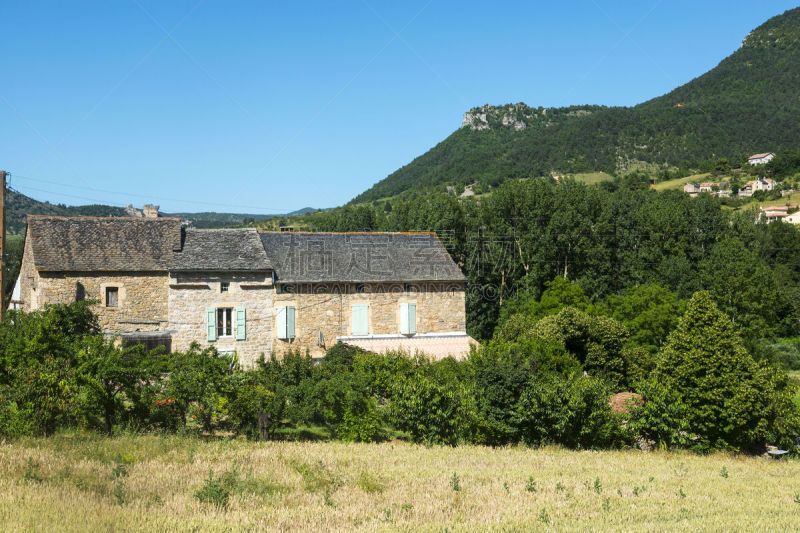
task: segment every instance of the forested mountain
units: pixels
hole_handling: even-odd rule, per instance
[[[791,149],[800,145],[800,97],[800,7],[769,20],[745,37],[741,47],[712,70],[667,94],[632,107],[581,106],[547,109],[518,104],[474,108],[465,114],[462,127],[432,149],[396,171],[354,199],[353,203],[372,201],[406,191],[476,182],[493,186],[507,179],[579,172],[598,171],[620,174],[643,162],[664,167],[695,168],[718,158],[737,160],[750,153]]]

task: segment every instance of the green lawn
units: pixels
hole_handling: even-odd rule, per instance
[[[760,207],[783,206],[795,206],[800,204],[800,192],[796,192],[786,196],[779,198],[775,200],[770,200],[762,202],[753,202],[752,205],[756,205]]]
[[[582,182],[588,185],[594,185],[605,181],[609,181],[613,180],[613,176],[607,173],[601,171],[599,172],[578,173],[570,176],[577,181]]]

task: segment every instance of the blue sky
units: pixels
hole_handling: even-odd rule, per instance
[[[163,211],[224,211],[267,213],[340,205],[444,139],[459,126],[463,112],[476,105],[518,102],[548,107],[576,104],[632,105],[664,93],[707,71],[737,48],[747,33],[765,20],[795,6],[786,1],[641,1],[481,2],[435,0],[307,2],[192,0],[0,1],[3,38],[0,53],[0,167],[13,172],[9,185],[35,198],[59,203],[160,204]]]

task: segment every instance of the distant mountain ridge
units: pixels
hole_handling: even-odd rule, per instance
[[[530,107],[523,103],[477,107],[465,112],[461,127],[432,149],[391,174],[354,199],[351,203],[367,202],[413,190],[478,182],[493,186],[506,179],[594,171],[621,173],[641,163],[659,166],[696,166],[706,161],[724,157],[734,159],[750,153],[800,148],[800,41],[800,7],[770,19],[745,37],[740,48],[706,73],[664,95],[632,107],[580,106],[553,108]]]
[[[8,234],[23,234],[25,227],[27,214],[67,216],[129,216],[125,209],[121,207],[98,204],[79,206],[70,206],[39,201],[8,187],[6,193],[6,225]],[[289,217],[317,211],[315,208],[308,207],[288,213],[271,215],[205,212],[193,213],[170,213],[160,212],[160,216],[172,216],[191,221],[194,226],[202,228],[237,226],[242,224],[249,219],[255,220],[263,220],[275,217]]]

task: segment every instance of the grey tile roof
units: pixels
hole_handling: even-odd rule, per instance
[[[171,265],[174,251],[181,248],[181,224],[178,218],[111,218],[40,216],[28,215],[28,229],[32,244],[35,268],[41,271],[167,271]]]
[[[263,232],[260,238],[273,265],[277,283],[318,282],[369,282],[464,281],[464,275],[434,233],[319,233],[297,232]]]
[[[256,229],[251,228],[242,229],[189,229],[185,230],[184,242],[182,251],[174,254],[175,259],[172,271],[239,271],[270,270],[271,266]]]

